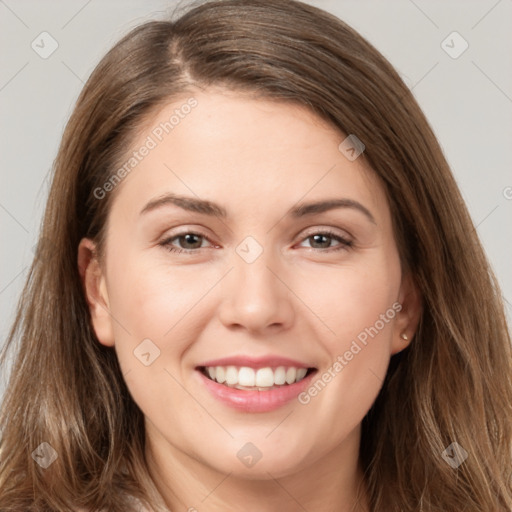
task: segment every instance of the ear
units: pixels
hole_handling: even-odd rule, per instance
[[[393,332],[393,336],[391,348],[391,355],[395,354],[409,346],[416,332],[422,311],[422,299],[420,290],[412,276],[411,273],[407,273],[402,279],[398,301],[401,305],[401,309],[396,316]],[[402,335],[406,335],[407,339],[403,339]]]
[[[114,336],[105,276],[97,257],[96,246],[92,240],[83,237],[78,248],[78,265],[81,281],[90,310],[93,327],[98,340],[105,346],[114,346]]]

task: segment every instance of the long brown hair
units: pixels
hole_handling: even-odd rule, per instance
[[[15,512],[73,509],[131,511],[130,494],[153,505],[144,483],[149,481],[145,460],[143,415],[128,392],[113,349],[100,345],[94,334],[77,267],[77,246],[84,236],[101,243],[113,193],[100,200],[93,193],[113,175],[147,117],[177,96],[213,85],[306,106],[345,134],[355,134],[365,145],[364,159],[381,180],[389,201],[402,267],[411,272],[422,294],[423,310],[418,330],[410,346],[392,358],[383,388],[364,420],[360,452],[371,511],[474,512],[512,510],[512,350],[499,288],[438,142],[410,91],[382,55],[346,24],[320,9],[292,0],[224,0],[198,4],[174,21],[151,21],[132,30],[106,54],[87,81],[66,128],[54,166],[53,179],[40,234],[39,244],[1,360],[5,366],[8,348],[16,353],[1,411],[0,510]],[[46,470],[36,463],[32,453],[43,443],[48,443],[58,457]],[[454,469],[441,454],[455,441],[467,452],[467,459]]]

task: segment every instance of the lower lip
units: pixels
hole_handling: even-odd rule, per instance
[[[311,380],[316,371],[312,372],[299,382],[265,391],[257,391],[241,390],[220,384],[206,377],[201,371],[197,370],[205,386],[213,396],[225,404],[233,408],[241,411],[254,413],[259,412],[269,412],[277,409],[285,405],[295,399],[305,388],[309,386]]]

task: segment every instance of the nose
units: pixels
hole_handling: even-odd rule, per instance
[[[242,258],[235,254],[233,259],[234,268],[224,280],[222,293],[225,298],[219,308],[219,317],[222,323],[229,329],[244,329],[254,335],[274,334],[278,331],[288,329],[293,323],[295,312],[292,301],[293,294],[287,286],[285,273],[277,260],[269,255],[270,251],[265,251],[253,262],[249,263]]]

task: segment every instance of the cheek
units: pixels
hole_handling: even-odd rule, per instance
[[[354,425],[362,419],[375,399],[383,383],[390,357],[394,323],[399,306],[397,302],[400,280],[400,266],[397,259],[380,258],[363,265],[340,268],[338,272],[325,271],[324,279],[317,279],[316,283],[325,283],[308,296],[312,309],[316,311],[331,331],[318,337],[327,356],[325,363],[303,398],[302,403],[323,404],[318,410],[320,414],[326,414],[325,420],[336,418],[344,421],[350,418]]]
[[[390,360],[390,349],[393,332],[393,324],[396,313],[387,292],[374,289],[374,293],[368,296],[352,294],[351,299],[336,309],[338,313],[337,321],[333,324],[336,335],[323,337],[323,347],[328,356],[326,364],[317,373],[309,386],[298,398],[308,416],[316,418],[316,423],[322,426],[321,436],[332,440],[333,434],[339,442],[362,421],[374,402],[383,384]]]
[[[109,296],[111,300],[111,312],[124,322],[128,330],[138,336],[151,337],[162,339],[187,312],[193,304],[197,303],[204,292],[206,282],[202,279],[198,279],[198,271],[193,265],[183,266],[176,268],[154,259],[134,256],[130,259],[126,257],[123,262],[111,270],[111,279],[109,283]]]
[[[379,339],[380,346],[386,348],[387,342],[390,338],[396,312],[392,307],[398,297],[400,282],[400,264],[395,260],[390,261],[381,257],[366,260],[364,264],[352,264],[334,269],[330,267],[316,268],[314,276],[299,273],[294,279],[294,290],[311,311],[315,313],[322,322],[317,324],[321,326],[322,333],[316,333],[329,354],[333,358],[349,349],[352,340],[359,339],[363,344],[365,340],[375,337]],[[316,286],[311,286],[312,281]]]
[[[179,383],[184,381],[180,362],[192,341],[198,338],[202,329],[201,319],[202,311],[200,300],[209,286],[205,284],[208,279],[197,279],[197,269],[193,277],[193,266],[170,269],[154,262],[150,265],[142,259],[126,260],[111,272],[110,288],[111,310],[114,317],[115,348],[124,379],[133,398],[146,416],[157,417],[162,411],[183,408],[190,398]]]
[[[337,315],[334,325],[337,340],[333,342],[331,346],[336,348],[336,356],[343,352],[350,350],[355,343],[365,348],[365,358],[389,351],[396,312],[393,308],[397,297],[396,287],[389,286],[386,279],[364,279],[358,280],[356,277],[352,283],[346,283],[342,299],[336,309]],[[374,339],[378,343],[369,343]],[[351,350],[357,353],[357,347]],[[346,354],[349,359],[350,354]]]
[[[145,355],[148,350],[153,361],[149,367],[153,374],[172,367],[186,349],[193,334],[187,321],[188,315],[204,294],[205,280],[197,280],[197,270],[194,277],[192,273],[192,266],[173,269],[154,262],[150,264],[142,258],[126,258],[110,269],[109,290],[110,309],[112,314],[115,339],[115,348],[124,373],[141,367],[141,362],[137,357],[141,351]]]

